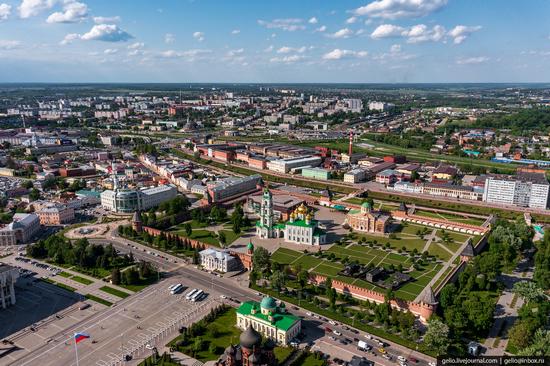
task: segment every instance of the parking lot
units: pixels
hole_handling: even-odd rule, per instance
[[[183,276],[172,276],[115,305],[76,324],[70,325],[54,334],[50,334],[50,338],[45,340],[34,337],[35,347],[13,352],[8,356],[10,363],[0,359],[0,364],[27,365],[70,365],[74,360],[74,347],[71,336],[74,332],[88,332],[92,337],[78,345],[80,365],[108,366],[120,362],[125,355],[132,355],[133,361],[129,364],[135,364],[146,355],[151,355],[147,345],[162,348],[164,344],[175,336],[182,325],[187,325],[201,318],[214,306],[222,301],[220,294],[209,289],[202,288],[208,295],[201,301],[193,302],[185,298],[190,291],[189,283]],[[177,294],[171,294],[169,286],[182,282],[185,289]]]

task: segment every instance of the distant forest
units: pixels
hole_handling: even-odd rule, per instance
[[[474,124],[474,127],[483,128],[506,129],[510,129],[513,134],[518,135],[528,135],[536,131],[543,133],[549,132],[550,128],[550,108],[539,108],[535,109],[527,109],[508,115],[501,115],[503,114],[487,116],[480,119]]]

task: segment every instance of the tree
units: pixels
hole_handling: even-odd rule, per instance
[[[192,227],[190,223],[185,223],[184,225],[184,229],[187,237],[190,237],[192,233]]]
[[[428,348],[434,351],[438,355],[443,355],[447,350],[449,346],[449,327],[436,317],[432,317],[428,322],[428,326],[424,338],[424,342]]]
[[[225,247],[227,241],[225,232],[221,231],[218,234],[218,238],[220,243],[222,247]]]
[[[536,301],[536,300],[545,298],[544,291],[537,286],[534,282],[526,281],[521,281],[514,284],[513,288],[513,292],[517,294],[521,297],[528,303],[532,301]]]
[[[282,271],[277,270],[272,273],[270,280],[271,282],[271,286],[279,291],[284,288],[286,281],[286,276],[284,272]]]
[[[533,341],[531,345],[519,351],[518,354],[520,356],[550,356],[550,330],[541,328],[537,330],[533,338]]]
[[[123,276],[124,280],[124,284],[129,285],[135,284],[139,283],[140,278],[139,277],[139,273],[134,267],[130,267],[124,271]]]
[[[270,254],[265,248],[261,247],[256,247],[253,253],[253,265],[255,270],[260,274],[265,274],[269,272],[270,266]]]
[[[532,336],[529,325],[523,321],[517,321],[514,325],[510,330],[508,336],[511,343],[518,349],[522,349],[528,346],[530,342]]]
[[[29,198],[33,201],[40,199],[40,193],[37,188],[33,188],[29,194]]]
[[[117,285],[119,285],[121,280],[121,273],[119,269],[117,268],[116,268],[112,270],[111,275],[111,280],[112,284]]]
[[[457,294],[457,290],[456,286],[452,283],[448,283],[441,291],[439,297],[439,301],[442,308],[445,309],[452,305],[453,304]]]
[[[303,290],[303,289],[306,285],[309,279],[309,273],[305,270],[300,270],[297,275],[297,279],[301,289]]]
[[[332,282],[331,278],[327,278],[325,282],[325,289],[326,295],[329,300],[330,307],[334,310],[337,296],[336,290],[332,287]]]

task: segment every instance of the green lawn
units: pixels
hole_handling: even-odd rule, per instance
[[[293,353],[294,349],[290,347],[276,347],[274,350],[274,354],[276,359],[277,359],[278,364],[281,364]]]
[[[326,365],[326,362],[324,360],[315,358],[316,357],[312,354],[310,354],[299,364],[302,366],[322,366]]]
[[[80,276],[71,276],[70,279],[85,285],[93,284],[91,283],[95,282],[86,278],[84,278]]]
[[[452,254],[447,251],[443,248],[440,246],[447,246],[447,244],[431,242],[429,249],[428,247],[428,253],[435,256],[439,259],[444,260],[442,261],[447,261],[451,258]]]
[[[72,275],[69,273],[63,271],[59,273],[58,272],[58,276],[60,276],[66,278],[70,278]]]
[[[112,304],[112,303],[108,301],[91,294],[87,294],[84,296],[88,299],[92,300],[96,302],[107,306],[111,306]]]
[[[415,210],[415,215],[434,218],[441,219],[453,222],[468,224],[475,225],[481,225],[486,221],[483,219],[466,216],[460,215],[455,215],[448,213],[419,210]]]
[[[365,238],[366,242],[370,242],[374,243],[381,244],[389,243],[391,248],[398,249],[405,247],[409,252],[416,248],[420,253],[424,246],[426,241],[420,238],[414,234],[402,231],[394,233],[396,238],[392,238],[375,235],[371,235],[362,233],[357,233],[357,239]],[[406,227],[405,226],[404,230],[412,230],[415,228],[410,225]]]
[[[242,331],[235,326],[236,322],[236,313],[235,309],[231,308],[219,316],[212,322],[208,324],[203,335],[194,338],[199,338],[208,343],[204,350],[196,354],[195,358],[203,363],[212,360],[217,360],[223,350],[231,344],[237,344],[239,341],[239,337]],[[209,351],[209,348],[211,344],[218,346],[221,350],[220,354],[214,354]],[[183,352],[187,354],[192,354],[188,351],[193,347],[193,342],[191,344],[183,348]],[[181,336],[179,336],[170,343],[172,344],[181,339]],[[211,333],[215,330],[216,336],[212,338]]]
[[[77,289],[62,283],[56,282],[52,280],[49,278],[43,278],[45,279],[41,279],[44,281],[54,285],[71,292],[75,292],[76,290]]]
[[[104,286],[99,289],[102,291],[110,294],[124,299],[125,298],[129,296],[130,296],[130,294],[108,286]]]
[[[338,275],[345,266],[340,263],[324,258],[319,258],[299,252],[284,248],[280,248],[272,254],[272,260],[279,263],[293,266],[299,263],[303,268],[308,270],[313,273],[333,278],[344,282],[384,293],[386,290],[364,280]],[[391,264],[397,265],[402,264],[405,269],[410,268],[411,260],[408,256],[388,252],[378,249],[354,244],[349,247],[338,245],[334,245],[324,253],[332,253],[339,259],[347,257],[351,260],[356,260],[361,263],[366,264],[371,263],[376,266],[385,266]],[[442,266],[440,264],[428,263],[419,269],[408,273],[414,279],[410,282],[405,284],[395,292],[396,296],[405,300],[413,300],[424,288],[437,273]]]

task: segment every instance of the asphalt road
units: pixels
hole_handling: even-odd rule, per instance
[[[389,341],[380,339],[390,346],[385,348],[386,353],[390,355],[392,359],[388,360],[382,357],[382,353],[378,351],[380,347],[373,341],[367,339],[364,332],[355,333],[350,327],[339,325],[335,326],[329,323],[329,320],[313,314],[309,315],[307,310],[292,305],[292,313],[302,317],[306,328],[306,342],[310,341],[322,349],[324,344],[330,344],[339,356],[333,356],[347,360],[351,359],[351,355],[364,356],[380,364],[387,365],[398,364],[397,357],[413,358],[419,360],[418,365],[427,365],[435,359]],[[246,287],[239,286],[234,280],[217,277],[207,272],[197,269],[192,266],[182,264],[181,260],[176,259],[179,263],[173,263],[174,257],[162,252],[151,249],[136,243],[131,242],[138,250],[127,245],[128,240],[115,237],[110,241],[114,247],[122,252],[132,251],[135,257],[153,262],[163,268],[171,269],[172,273],[181,275],[200,286],[213,290],[240,301],[245,301],[249,300],[260,301],[262,296]],[[367,353],[357,350],[357,342],[354,338],[365,341],[373,347],[374,352]],[[333,334],[325,334],[326,327],[341,332],[343,336],[337,336]],[[354,342],[347,345],[341,344],[338,339],[346,338]],[[150,251],[171,259],[165,260],[148,252]],[[332,335],[336,340],[329,339]]]
[[[142,347],[144,340],[159,334],[156,342],[159,347],[174,337],[177,330],[172,324],[177,321],[194,322],[206,313],[189,313],[198,309],[207,310],[203,303],[196,304],[187,302],[180,296],[169,295],[167,288],[171,284],[180,283],[189,288],[200,288],[209,293],[208,301],[220,301],[221,294],[236,300],[232,305],[236,306],[242,301],[251,300],[260,301],[262,295],[251,290],[233,279],[221,278],[185,263],[180,259],[119,237],[112,233],[110,239],[93,239],[89,241],[105,244],[110,243],[122,253],[132,252],[136,258],[151,262],[159,268],[166,278],[140,292],[121,301],[114,306],[77,323],[52,337],[52,341],[33,350],[16,361],[12,365],[22,366],[41,365],[75,365],[74,345],[68,341],[73,333],[79,331],[88,331],[97,343],[86,340],[78,345],[80,365],[108,366],[121,359],[123,355],[141,344],[141,348],[135,354],[141,358],[150,352]],[[388,366],[396,364],[398,355],[408,358],[412,356],[419,360],[418,366],[427,366],[433,359],[387,341],[386,352],[392,356],[391,360],[383,358],[381,353],[377,351],[373,354],[357,350],[357,343],[354,338],[366,341],[375,349],[379,348],[374,342],[367,340],[364,332],[354,331],[348,327],[330,324],[328,319],[311,315],[304,309],[293,306],[291,312],[303,318],[306,334],[303,346],[310,341],[313,349],[328,350],[331,356],[349,361],[353,355],[365,356],[378,364]],[[341,337],[326,331],[326,327],[341,332]],[[338,340],[348,339],[352,342],[344,345]],[[137,364],[138,358],[127,364]]]

